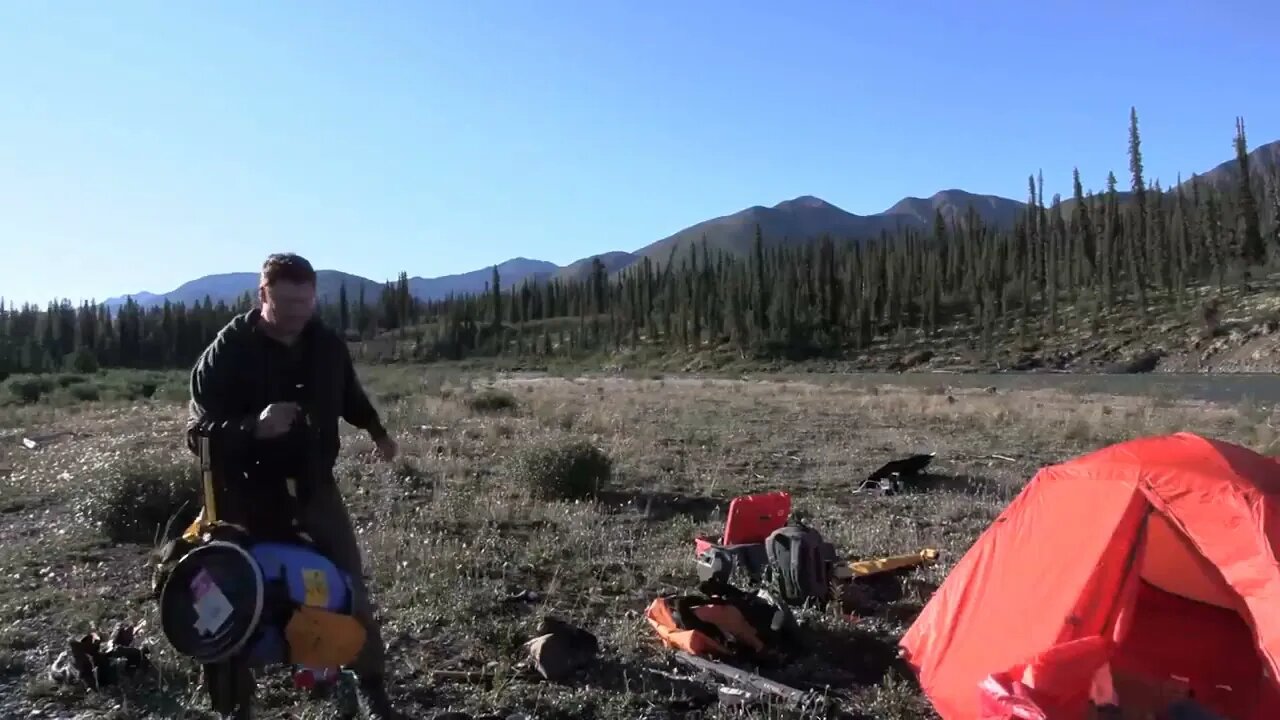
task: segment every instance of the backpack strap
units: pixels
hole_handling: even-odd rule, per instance
[[[804,536],[810,541],[807,545],[809,552],[809,573],[804,579],[804,585],[807,593],[820,602],[824,603],[829,600],[831,591],[830,582],[830,561],[834,558],[835,552],[834,546],[827,542],[818,531],[807,526],[803,526]]]
[[[803,593],[800,575],[800,561],[794,542],[796,529],[793,525],[777,529],[766,540],[766,548],[770,565],[776,574],[779,588],[783,597],[788,600],[800,597]]]
[[[805,544],[801,543],[798,549],[793,541],[803,537],[804,530],[801,530],[787,537],[789,548],[789,558],[791,566],[791,575],[794,579],[799,596],[803,597],[809,594],[811,577],[805,573],[804,553],[796,550],[805,550]]]

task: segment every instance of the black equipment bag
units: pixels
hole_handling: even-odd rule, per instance
[[[832,596],[831,585],[835,555],[834,547],[823,539],[819,532],[802,524],[792,524],[780,528],[769,535],[765,542],[765,548],[768,556],[770,576],[774,579],[782,599],[789,604],[798,606],[808,604],[824,605]]]

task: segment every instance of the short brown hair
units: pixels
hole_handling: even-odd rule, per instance
[[[296,253],[276,253],[270,255],[263,263],[260,279],[260,286],[265,287],[273,286],[278,280],[301,284],[316,284],[316,273],[309,261]]]

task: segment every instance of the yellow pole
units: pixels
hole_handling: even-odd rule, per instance
[[[213,475],[211,463],[209,440],[208,436],[201,436],[199,440],[200,458],[204,498],[204,524],[208,526],[216,522],[217,517]]]

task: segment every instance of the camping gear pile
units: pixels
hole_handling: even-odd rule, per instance
[[[773,582],[782,600],[789,605],[822,604],[829,598],[831,578],[837,557],[834,548],[819,532],[801,522],[789,524],[791,497],[785,490],[739,497],[731,501],[721,542],[717,542],[705,536],[694,538],[699,581],[726,585],[738,577],[752,585]]]
[[[943,720],[1071,720],[1089,718],[1161,720],[1268,720],[1280,715],[1280,461],[1234,444],[1182,432],[1121,442],[1059,464],[1043,467],[975,542],[932,596],[899,642],[900,655]],[[699,593],[667,595],[652,602],[645,615],[661,641],[687,661],[786,698],[797,691],[713,660],[768,660],[786,656],[791,607],[827,603],[839,583],[933,560],[935,551],[853,563],[837,562],[833,549],[811,528],[789,521],[790,496],[781,492],[735,499],[721,539],[696,538]]]
[[[803,707],[819,701],[814,695],[716,660],[744,660],[765,666],[781,662],[797,650],[796,621],[789,606],[825,598],[834,553],[817,532],[802,525],[787,525],[791,498],[785,491],[736,498],[731,502],[721,542],[702,536],[695,539],[695,557],[699,581],[696,593],[667,594],[654,599],[644,614],[662,644],[677,651],[676,658],[698,671],[716,675],[737,687],[721,688],[721,702],[736,705],[752,702],[761,694],[769,694],[790,705]],[[754,587],[754,591],[743,590],[738,584]],[[773,578],[775,591],[765,586]]]
[[[697,593],[669,594],[654,599],[644,615],[664,645],[695,655],[746,658],[762,661],[778,660],[792,642],[795,621],[789,606],[825,598],[834,554],[816,531],[801,525],[787,525],[791,502],[789,494],[783,491],[736,498],[731,502],[721,542],[702,536],[694,540],[699,583]],[[765,585],[771,578],[779,592],[771,592]],[[756,587],[753,593],[739,588],[740,584]]]
[[[1129,440],[1041,470],[960,560],[900,642],[901,649],[925,693],[943,720],[1047,720],[1094,717],[1262,720],[1280,715],[1280,462],[1240,446],[1187,433]]]
[[[791,517],[791,495],[783,490],[734,498],[730,503],[722,537],[717,539],[702,534],[693,540],[698,582],[697,592],[668,594],[652,600],[644,616],[664,646],[704,659],[747,660],[762,664],[782,663],[799,649],[795,632],[797,624],[792,608],[823,607],[839,595],[839,586],[856,578],[913,567],[935,559],[938,553],[931,549],[915,554],[850,563],[841,562],[835,549],[817,530]]]
[[[214,457],[208,436],[199,438],[204,495],[204,511],[182,536],[164,547],[155,583],[163,635],[177,652],[202,665],[213,710],[228,715],[244,704],[252,677],[246,670],[285,665],[293,667],[295,684],[303,688],[338,679],[340,668],[354,660],[364,644],[365,630],[352,615],[350,579],[301,535],[294,540],[259,540],[242,526],[218,518],[220,484],[214,478]]]

